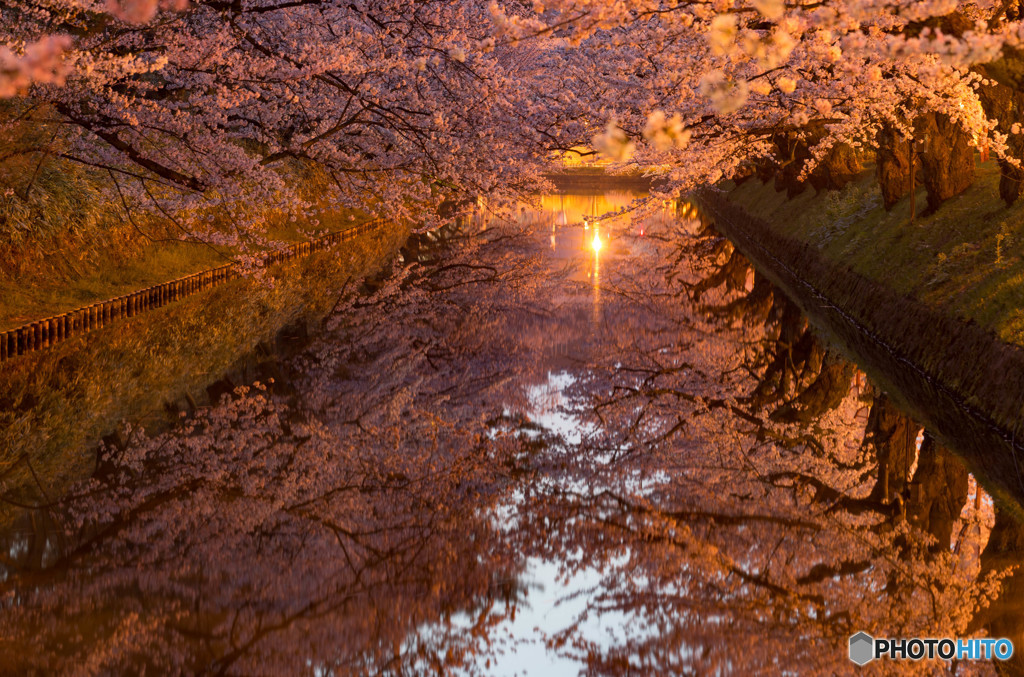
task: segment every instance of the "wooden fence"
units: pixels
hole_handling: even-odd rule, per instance
[[[45,349],[76,336],[105,326],[123,318],[135,316],[223,284],[240,276],[238,263],[230,263],[225,265],[163,283],[122,296],[79,308],[60,315],[36,321],[8,331],[0,332],[0,362],[31,352]],[[387,223],[384,219],[375,219],[349,229],[332,233],[308,242],[292,245],[286,249],[266,254],[262,260],[265,266],[307,256],[382,227]]]

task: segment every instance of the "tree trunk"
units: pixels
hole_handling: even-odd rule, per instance
[[[934,553],[949,549],[954,522],[959,516],[968,497],[968,472],[960,460],[949,451],[937,443],[931,435],[926,432],[919,456],[917,469],[911,482],[907,508],[907,518],[912,524],[934,536],[938,541],[931,548]]]
[[[976,634],[980,629],[985,629],[989,637],[1020,637],[1024,629],[1024,573],[1018,567],[1010,576],[1002,581],[999,596],[988,606],[977,613],[968,628],[968,635]],[[1008,567],[1019,566],[1024,560],[1024,526],[1007,512],[996,505],[995,510],[995,523],[981,557],[981,571],[979,576]],[[1016,651],[1007,665],[1007,674],[1024,674],[1024,652]]]
[[[793,133],[787,134],[776,134],[773,140],[776,147],[777,166],[774,185],[777,192],[785,191],[788,198],[796,197],[806,189],[807,183],[798,178],[806,162],[810,157],[807,143],[799,138]]]
[[[910,151],[911,143],[891,127],[886,126],[877,134],[877,150],[876,173],[883,200],[883,204],[886,210],[891,210],[896,203],[910,192],[912,183],[911,176],[911,158]]]
[[[778,164],[775,176],[775,187],[777,191],[785,190],[790,198],[800,194],[806,189],[808,182],[817,192],[842,189],[864,169],[855,149],[847,144],[839,143],[833,145],[819,163],[804,181],[798,178],[812,156],[811,149],[827,136],[825,128],[819,125],[805,129],[802,137],[792,132],[785,134],[776,134],[773,139],[776,149],[776,160]]]
[[[993,84],[980,86],[978,90],[982,106],[988,118],[997,120],[1000,131],[1010,135],[1007,141],[1012,156],[1021,157],[1024,152],[1024,134],[1010,134],[1012,124],[1022,122],[1024,107],[1024,93],[1004,84],[993,82]],[[999,159],[1000,174],[999,193],[1007,205],[1012,205],[1024,191],[1024,170]],[[990,77],[991,64],[976,68],[983,75]]]
[[[928,213],[933,213],[948,199],[963,192],[974,182],[974,150],[969,136],[945,114],[930,113],[915,120],[915,137],[922,141],[921,165],[928,198]]]
[[[877,397],[872,405],[866,428],[865,442],[874,446],[878,464],[878,478],[870,499],[888,503],[898,495],[903,493],[916,452],[916,438],[919,427],[907,417],[890,401],[886,395],[882,394]]]
[[[826,190],[840,190],[855,179],[863,170],[863,166],[855,149],[846,143],[836,143],[812,172],[809,180],[811,184],[818,193]]]

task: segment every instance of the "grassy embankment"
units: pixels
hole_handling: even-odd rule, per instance
[[[400,224],[363,235],[329,250],[270,267],[271,285],[243,278],[62,343],[0,364],[0,496],[33,502],[58,495],[68,482],[90,472],[99,442],[126,422],[152,429],[173,422],[176,409],[206,402],[206,387],[232,372],[237,382],[251,377],[252,369],[238,370],[267,353],[284,328],[299,322],[312,323],[329,312],[346,280],[371,274],[386,264],[406,239],[410,229]],[[226,219],[224,206],[195,206],[173,215],[163,211],[171,202],[159,181],[146,182],[149,199],[138,205],[124,201],[124,175],[70,160],[66,155],[75,133],[45,106],[25,99],[0,100],[0,304],[0,329],[7,329],[226,263],[237,251],[203,242],[189,229],[187,218],[236,234],[235,218],[264,225],[265,232],[244,235],[252,246],[262,238],[275,242],[303,241],[325,230],[339,231],[362,220],[361,215],[343,211],[321,201],[334,187],[333,181],[316,167],[298,163],[281,165],[282,176],[309,202],[321,205],[325,216],[314,226],[262,205],[238,200],[229,204],[235,215]]]
[[[150,428],[167,425],[171,417],[166,403],[205,402],[205,388],[270,343],[283,327],[299,322],[315,322],[329,312],[346,280],[370,274],[384,266],[408,237],[409,227],[398,225],[366,234],[331,250],[271,267],[272,284],[244,278],[173,304],[0,365],[0,471],[7,496],[33,501],[58,494],[69,482],[91,472],[98,442],[126,422]],[[88,229],[35,233],[6,248],[24,256],[8,258],[0,269],[0,327],[9,327],[223,263],[232,252],[198,243],[156,238],[152,242],[131,233],[125,223],[116,220],[91,223]],[[279,241],[304,239],[305,234],[282,218],[267,233]],[[320,227],[338,231],[350,224],[347,213],[323,221]],[[161,232],[150,224],[147,232]]]
[[[966,192],[948,201],[934,214],[924,218],[919,215],[926,205],[925,190],[920,188],[916,196],[918,216],[910,223],[910,198],[904,198],[888,213],[884,209],[873,171],[866,171],[859,179],[841,191],[818,194],[811,188],[791,200],[768,184],[752,179],[731,190],[729,199],[749,213],[771,223],[775,232],[814,245],[824,256],[898,292],[918,299],[945,314],[971,320],[997,335],[1002,341],[1024,347],[1024,199],[1008,208],[998,195],[999,168],[994,161],[977,165],[977,179]]]

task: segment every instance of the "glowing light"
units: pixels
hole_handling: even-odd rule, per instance
[[[602,242],[600,238],[599,233],[595,231],[594,237],[592,242],[592,246],[595,252],[595,253],[599,252],[602,246]]]

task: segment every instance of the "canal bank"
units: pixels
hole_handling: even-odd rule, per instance
[[[697,195],[704,216],[806,313],[822,332],[862,367],[909,414],[951,448],[961,453],[970,469],[984,481],[1001,503],[1019,513],[1024,497],[1024,428],[1020,424],[1024,399],[1024,350],[1001,341],[992,331],[939,310],[907,294],[901,294],[883,281],[868,278],[822,253],[818,247],[794,237],[781,234],[778,227],[745,211],[724,192],[706,188]]]
[[[264,278],[239,277],[143,315],[131,316],[89,334],[75,335],[47,350],[25,354],[0,366],[0,497],[4,504],[0,521],[20,505],[35,505],[62,494],[68,485],[93,473],[101,441],[117,443],[117,432],[127,425],[156,432],[237,387],[273,376],[278,359],[306,341],[353,283],[387,267],[410,237],[410,226],[399,223],[359,235],[340,246],[281,262],[267,270]]]

